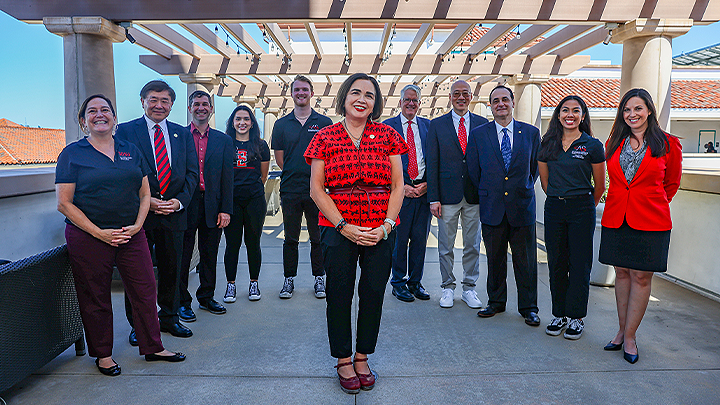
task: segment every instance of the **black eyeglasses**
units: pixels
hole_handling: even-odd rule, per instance
[[[419,103],[419,99],[415,99],[405,98],[403,100],[404,102],[408,102],[417,104]]]

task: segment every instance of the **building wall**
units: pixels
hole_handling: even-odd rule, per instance
[[[65,225],[64,216],[57,211],[57,203],[54,191],[35,194],[0,198],[0,233],[2,241],[0,245],[0,258],[15,261],[50,249],[65,243],[64,232]]]

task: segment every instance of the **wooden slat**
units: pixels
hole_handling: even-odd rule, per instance
[[[502,48],[495,53],[502,58],[515,53],[527,45],[535,41],[539,37],[558,26],[556,25],[549,25],[537,24],[532,26],[522,32],[520,38],[516,37],[509,41],[507,51]]]
[[[236,54],[236,50],[231,48],[211,30],[203,24],[181,24],[181,26],[190,32],[207,45],[220,54],[228,58]]]
[[[515,28],[518,24],[496,24],[465,52],[465,54],[472,55],[473,57],[482,52],[494,44],[503,37],[510,31]]]
[[[450,34],[443,43],[438,49],[436,53],[440,55],[444,55],[451,51],[460,42],[464,39],[467,35],[475,26],[475,24],[458,24],[454,30]]]
[[[408,49],[407,54],[410,58],[414,58],[417,53],[434,26],[434,23],[423,23],[417,32],[409,48]]]
[[[243,27],[239,24],[226,24],[222,23],[221,25],[239,42],[251,53],[256,56],[264,54],[264,50]]]
[[[264,25],[266,29],[267,34],[271,36],[274,42],[282,51],[286,55],[291,55],[295,53],[284,34],[277,23],[265,23]]]
[[[323,55],[323,51],[319,37],[314,23],[309,22],[305,22],[304,24],[309,37],[312,43],[315,50],[316,54],[319,59],[322,59]]]
[[[346,36],[347,42],[347,50],[348,58],[351,59],[353,58],[352,39],[352,26],[351,22],[346,22],[345,25]]]
[[[378,51],[378,55],[383,56],[386,50],[390,36],[392,32],[392,24],[390,23],[385,23],[383,30],[382,37],[380,42],[380,46]]]
[[[176,31],[164,24],[141,24],[142,27],[167,41],[196,59],[200,59],[203,55],[208,55],[209,53]]]
[[[135,45],[136,44],[156,54],[164,57],[169,60],[172,56],[172,55],[178,53],[172,48],[143,32],[133,27],[128,28],[128,33],[136,40]]]
[[[561,46],[579,36],[593,29],[595,27],[591,25],[568,25],[560,30],[524,51],[522,53],[533,59],[543,55],[555,48]]]
[[[551,52],[550,55],[557,55],[562,60],[585,50],[602,42],[607,37],[608,30],[601,26],[588,34],[573,41]]]

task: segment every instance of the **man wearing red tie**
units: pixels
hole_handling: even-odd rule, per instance
[[[427,191],[431,214],[438,218],[438,248],[441,277],[442,296],[439,305],[444,308],[452,308],[454,300],[455,278],[453,273],[454,255],[454,245],[459,219],[461,220],[464,244],[462,261],[464,273],[462,281],[463,291],[461,298],[471,308],[480,308],[482,304],[474,290],[479,274],[478,228],[479,222],[478,193],[468,176],[465,160],[468,135],[473,128],[488,122],[485,118],[469,112],[469,106],[473,96],[469,84],[459,79],[451,85],[450,96],[453,109],[448,113],[432,120],[428,134],[426,164],[428,189]]]
[[[160,309],[158,314],[161,332],[168,332],[177,337],[192,337],[192,331],[181,324],[178,317],[179,299],[180,266],[182,257],[184,232],[187,227],[187,217],[185,207],[189,206],[193,194],[198,182],[198,161],[192,136],[186,128],[166,120],[175,99],[175,93],[165,81],[156,80],[147,83],[140,92],[142,106],[145,113],[142,117],[119,125],[115,137],[137,145],[152,171],[148,177],[151,193],[150,211],[143,226],[146,232],[151,251],[154,245],[158,271],[158,291],[157,298]],[[132,327],[132,310],[126,298],[126,314]],[[137,345],[133,328],[129,340],[132,345]]]
[[[404,199],[399,215],[400,222],[397,228],[396,245],[393,252],[391,285],[393,295],[401,301],[410,302],[416,298],[427,301],[430,297],[421,284],[427,240],[430,230],[431,215],[427,198],[427,186],[425,156],[427,133],[430,124],[430,120],[416,116],[420,105],[421,90],[418,86],[411,84],[401,89],[401,112],[399,116],[388,119],[384,123],[392,127],[402,135],[408,146],[408,153],[402,156],[404,184]]]

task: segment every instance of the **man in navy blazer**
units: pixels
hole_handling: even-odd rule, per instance
[[[216,285],[217,254],[223,228],[229,224],[233,208],[233,167],[234,149],[232,139],[226,134],[209,127],[209,121],[214,111],[211,97],[206,91],[196,90],[188,98],[188,109],[192,117],[192,123],[186,128],[190,131],[198,158],[199,170],[199,181],[187,210],[188,226],[184,233],[183,254],[181,268],[180,301],[179,316],[183,322],[191,322],[197,319],[191,307],[192,298],[188,290],[189,271],[197,233],[200,260],[198,266],[198,270],[200,285],[196,293],[199,308],[218,315],[226,313],[226,309],[213,298]]]
[[[431,120],[416,116],[420,104],[421,90],[417,85],[411,84],[401,89],[401,114],[383,122],[395,129],[403,137],[410,149],[408,153],[402,155],[404,186],[404,199],[399,215],[400,222],[397,227],[396,245],[393,252],[391,285],[393,295],[401,301],[410,302],[416,298],[428,301],[430,297],[421,284],[427,240],[430,230],[431,216],[427,196],[427,182],[425,157],[427,134]]]
[[[513,119],[514,95],[509,88],[499,85],[490,92],[490,104],[494,120],[471,131],[468,146],[467,166],[470,176],[478,191],[483,240],[485,244],[488,268],[487,289],[489,298],[487,306],[478,312],[479,317],[490,317],[505,310],[507,295],[507,256],[508,242],[512,251],[512,261],[518,293],[518,310],[529,326],[538,326],[540,322],[537,305],[536,208],[534,185],[538,176],[537,155],[540,144],[539,128]]]
[[[167,121],[176,94],[168,84],[160,80],[155,80],[145,84],[140,93],[142,106],[145,113],[143,117],[119,125],[115,137],[137,145],[151,170],[148,177],[151,193],[150,211],[143,226],[146,232],[151,250],[154,245],[158,271],[158,295],[160,330],[178,337],[192,337],[192,331],[180,324],[178,316],[179,300],[180,267],[182,256],[184,231],[187,226],[187,217],[185,208],[189,205],[198,181],[198,162],[192,138],[186,127]],[[156,148],[162,148],[159,154],[163,160],[166,153],[170,166],[170,174],[169,181],[163,193],[158,175],[156,156]],[[132,327],[132,309],[126,298],[126,315]],[[136,343],[134,330],[132,328],[130,338],[131,344]],[[163,168],[165,164],[162,159],[160,163]],[[162,143],[155,142],[161,137]]]
[[[476,282],[479,276],[479,260],[478,242],[479,212],[477,202],[477,191],[468,176],[465,161],[466,156],[467,138],[472,129],[487,122],[487,119],[468,112],[472,97],[471,88],[467,82],[458,79],[451,87],[450,96],[453,109],[448,113],[432,120],[428,134],[426,163],[427,167],[428,199],[432,215],[438,218],[438,250],[443,292],[439,305],[444,308],[452,307],[454,300],[455,278],[453,274],[454,252],[454,243],[457,231],[458,219],[461,218],[464,245],[462,262],[464,271],[462,300],[471,308],[480,308],[482,305],[475,291]]]

